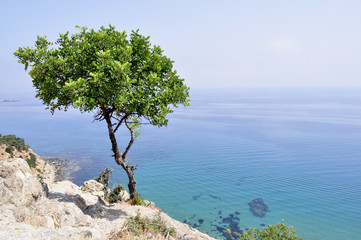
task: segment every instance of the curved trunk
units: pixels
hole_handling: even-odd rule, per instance
[[[136,182],[134,178],[134,174],[132,169],[131,171],[126,171],[128,176],[129,181],[128,186],[129,191],[131,198],[133,198],[137,196],[138,194],[136,190]]]
[[[133,198],[138,195],[137,191],[136,190],[136,182],[134,178],[134,173],[135,167],[129,165],[125,160],[125,154],[121,155],[119,151],[116,139],[115,134],[111,120],[110,114],[109,113],[106,109],[102,109],[104,118],[106,120],[108,128],[109,137],[111,142],[112,148],[112,150],[114,154],[115,162],[123,168],[127,174],[129,181],[128,185],[130,197]],[[129,144],[127,148],[130,148]]]

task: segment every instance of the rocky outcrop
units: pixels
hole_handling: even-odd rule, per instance
[[[31,206],[35,201],[40,199],[44,195],[42,185],[38,179],[31,173],[27,163],[23,160],[19,158],[15,159],[11,159],[7,161],[3,161],[0,167],[0,187],[1,191],[0,196],[1,198],[0,205],[11,205],[16,208],[20,208],[27,207]]]
[[[36,168],[32,168],[30,169],[32,174],[36,176],[37,175],[41,176],[44,180],[51,181],[55,181],[56,179],[56,175],[57,169],[54,169],[54,168],[49,162],[42,159],[35,153],[30,149],[29,149],[25,151],[19,151],[18,149],[14,148],[13,153],[11,154],[7,152],[6,151],[7,146],[5,144],[1,144],[0,147],[0,162],[3,161],[9,161],[9,159],[18,158],[20,158],[24,160],[31,159],[32,154],[35,158],[35,162]]]
[[[81,188],[82,191],[88,192],[95,196],[104,197],[104,190],[103,192],[104,186],[102,184],[94,180],[91,180],[84,182]]]
[[[127,218],[139,215],[146,217],[159,219],[169,227],[176,229],[176,235],[167,239],[213,239],[208,236],[189,226],[173,219],[156,207],[152,202],[146,201],[148,206],[132,206],[126,201],[129,197],[126,192],[121,193],[123,201],[113,204],[109,204],[104,200],[103,185],[93,180],[87,181],[80,187],[69,181],[54,182],[53,172],[46,162],[42,162],[38,159],[40,165],[49,170],[44,172],[43,181],[29,167],[26,161],[20,158],[0,160],[0,239],[78,239],[115,239],[113,234],[126,226]]]

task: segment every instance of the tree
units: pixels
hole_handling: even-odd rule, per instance
[[[116,31],[114,26],[107,27],[101,27],[98,31],[77,26],[79,32],[70,36],[68,32],[60,35],[55,44],[50,42],[44,37],[38,36],[34,47],[21,47],[13,54],[18,58],[18,62],[25,65],[25,70],[31,67],[29,74],[37,91],[36,95],[54,115],[55,110],[66,110],[70,107],[76,108],[82,112],[94,112],[94,120],[106,122],[115,162],[123,168],[127,174],[129,181],[128,187],[132,198],[138,195],[133,171],[138,167],[127,161],[127,155],[135,139],[139,133],[139,126],[144,123],[160,127],[166,126],[168,122],[166,115],[173,112],[171,106],[176,107],[180,105],[189,106],[189,89],[184,82],[173,68],[173,61],[164,55],[162,50],[159,46],[151,45],[149,38],[141,35],[138,30],[132,32],[129,39],[125,32]],[[121,124],[129,130],[130,140],[124,151],[120,152],[115,135]],[[56,48],[51,48],[52,44]]]

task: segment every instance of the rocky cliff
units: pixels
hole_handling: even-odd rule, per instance
[[[130,204],[126,193],[122,193],[121,202],[110,204],[104,200],[103,185],[93,180],[86,182],[80,187],[69,181],[56,181],[55,173],[56,169],[36,155],[36,168],[30,168],[28,163],[25,159],[29,159],[31,151],[26,153],[14,153],[12,158],[4,153],[4,149],[0,146],[0,239],[62,239],[109,239],[113,240],[118,239],[214,239],[185,224],[171,218],[150,202],[146,201],[149,206],[135,206]],[[158,233],[153,231],[141,231],[137,234],[131,229],[130,220],[140,219],[159,222],[169,230]]]

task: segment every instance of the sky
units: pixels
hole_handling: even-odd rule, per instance
[[[1,41],[0,48],[0,93],[34,93],[30,77],[13,54],[18,47],[33,46],[37,36],[47,35],[49,41],[56,41],[60,33],[77,31],[75,25],[97,29],[101,26],[114,25],[118,31],[139,29],[141,34],[150,36],[151,43],[161,46],[168,57],[175,61],[174,67],[190,88],[232,88],[255,87],[361,87],[361,0],[305,0],[301,1],[279,0],[230,0],[220,1],[184,0],[180,1],[160,0],[155,1],[149,0],[111,0],[97,1],[89,0],[55,1],[43,0],[26,1],[13,0],[0,2]]]

